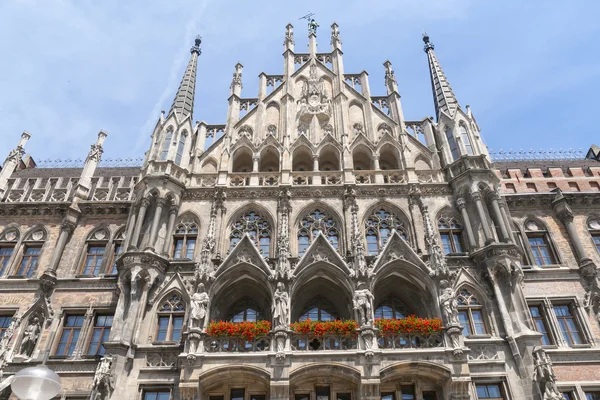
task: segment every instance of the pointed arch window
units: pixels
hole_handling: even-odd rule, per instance
[[[462,288],[457,296],[459,319],[461,326],[463,326],[463,333],[465,336],[478,335],[483,335],[487,333],[486,326],[483,315],[483,307],[476,297],[466,288]]]
[[[462,239],[462,226],[453,216],[443,216],[438,219],[438,228],[444,252],[446,254],[464,253],[464,245]]]
[[[173,140],[173,132],[172,128],[169,128],[166,134],[162,147],[160,160],[164,162],[167,158],[169,150],[171,145],[171,141]]]
[[[389,211],[383,208],[382,207],[367,218],[365,225],[366,239],[368,254],[371,255],[375,255],[379,254],[385,245],[388,239],[392,235],[392,230],[396,230],[404,240],[408,240],[406,225],[404,223],[401,219]]]
[[[459,157],[460,156],[458,147],[454,135],[452,131],[448,126],[445,131],[445,133],[449,147],[452,157],[452,161],[456,161]]]
[[[42,229],[36,229],[26,237],[23,245],[22,252],[17,271],[15,276],[26,278],[31,278],[37,273],[39,257],[41,253],[41,250],[46,238],[46,232]]]
[[[382,302],[375,310],[375,319],[401,319],[406,317],[411,314],[405,304],[396,297],[389,297]]]
[[[303,255],[309,246],[316,238],[319,234],[323,234],[335,249],[339,251],[340,232],[334,219],[325,212],[319,209],[315,209],[299,221],[298,232],[298,255]]]
[[[193,259],[197,241],[198,231],[198,225],[194,219],[188,217],[181,220],[181,221],[176,227],[173,237],[173,259]]]
[[[472,155],[474,154],[468,131],[465,125],[461,124],[459,126],[459,132],[467,153],[468,155]]]
[[[10,262],[14,253],[19,236],[17,229],[9,228],[3,232],[0,236],[0,277],[4,276],[8,271],[10,266]]]
[[[180,341],[185,313],[185,305],[181,298],[178,294],[173,294],[158,307],[158,316],[156,336],[156,341],[163,342],[176,342]]]
[[[187,131],[186,133],[185,131],[180,134],[177,149],[175,161],[176,165],[180,165],[182,160],[186,140],[187,136]]]
[[[321,298],[317,298],[310,303],[303,311],[298,319],[300,321],[304,321],[308,319],[312,321],[331,321],[339,319],[339,316],[335,310],[330,303],[325,300]]]
[[[533,260],[532,260],[534,264],[540,266],[556,264],[556,258],[554,250],[551,245],[551,242],[547,231],[543,225],[535,221],[527,221],[525,225],[525,229]]]
[[[590,234],[592,238],[592,240],[598,252],[600,253],[600,219],[592,219],[588,221],[588,229]]]
[[[86,249],[82,264],[80,268],[80,275],[97,276],[101,273],[105,254],[109,238],[109,232],[105,229],[98,229],[89,236],[86,242]]]
[[[255,322],[264,319],[264,314],[258,305],[251,300],[252,299],[246,297],[239,301],[231,308],[230,312],[227,317],[227,321],[228,320],[235,323],[240,322]]]
[[[260,253],[265,257],[268,257],[270,253],[271,235],[271,227],[267,220],[262,216],[254,211],[249,211],[251,212],[244,213],[241,217],[234,221],[231,227],[230,240],[230,252],[242,238],[244,234],[248,234],[248,235],[258,248]]]

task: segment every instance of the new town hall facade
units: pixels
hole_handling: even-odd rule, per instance
[[[383,63],[386,96],[371,96],[369,74],[345,72],[339,28],[332,24],[329,52],[317,53],[315,28],[309,30],[307,53],[296,53],[292,25],[286,27],[281,75],[260,74],[257,98],[242,97],[242,64],[235,65],[226,123],[218,125],[192,121],[196,73],[201,51],[198,37],[170,111],[159,117],[141,167],[104,167],[101,160],[105,132],[100,132],[82,168],[50,168],[39,166],[23,150],[30,136],[26,131],[0,171],[0,364],[3,399],[12,395],[6,381],[20,369],[43,362],[62,377],[64,399],[302,400],[600,399],[600,292],[597,267],[600,262],[600,159],[597,147],[579,159],[493,162],[481,137],[479,127],[469,107],[461,107],[442,70],[429,37],[423,36],[437,116],[412,122],[405,119],[391,62]]]

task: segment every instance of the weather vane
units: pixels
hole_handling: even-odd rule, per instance
[[[315,14],[309,11],[306,15],[298,19],[306,19],[308,22],[308,26],[309,34],[312,33],[316,34],[317,29],[319,26],[318,24],[313,17]]]

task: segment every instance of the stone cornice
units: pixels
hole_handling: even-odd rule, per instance
[[[546,193],[526,193],[502,194],[510,209],[523,209],[538,208],[542,207],[547,208],[552,208],[552,203],[555,197],[555,193],[548,192]],[[591,205],[600,205],[600,192],[563,192],[563,196],[568,200],[570,206],[575,209],[588,207]]]

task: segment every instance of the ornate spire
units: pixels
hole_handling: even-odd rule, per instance
[[[440,64],[437,59],[434,52],[434,46],[429,37],[425,32],[423,33],[424,49],[428,57],[430,72],[436,115],[439,120],[441,110],[451,117],[453,117],[458,107],[458,102],[447,79],[444,74]]]
[[[286,26],[286,32],[284,42],[284,46],[285,50],[289,50],[294,51],[294,47],[295,41],[294,43],[293,29],[293,25],[289,22]]]
[[[331,34],[331,40],[332,50],[337,50],[335,49],[341,50],[342,46],[341,48],[342,43],[340,37],[339,28],[338,24],[334,22],[331,26],[332,31]]]
[[[193,113],[193,106],[195,93],[196,77],[197,63],[198,57],[201,53],[200,47],[201,41],[200,35],[198,35],[195,40],[195,45],[190,49],[191,56],[178,90],[171,107],[169,114],[176,113],[182,118],[189,116]]]

